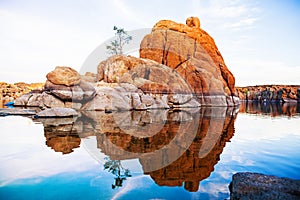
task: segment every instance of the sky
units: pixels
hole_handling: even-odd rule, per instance
[[[198,16],[201,22],[201,28],[208,32],[214,39],[228,67],[235,77],[237,86],[242,86],[262,84],[295,84],[300,85],[300,61],[299,57],[300,47],[300,1],[294,0],[279,1],[269,0],[260,1],[252,0],[176,0],[168,1],[154,0],[150,1],[130,0],[113,0],[109,1],[99,0],[57,0],[49,1],[27,0],[0,0],[0,81],[12,83],[17,82],[44,82],[46,74],[51,71],[57,66],[69,66],[79,71],[87,57],[100,45],[105,41],[114,36],[113,26],[115,25],[129,31],[151,27],[160,20],[167,19],[182,23],[190,16]]]

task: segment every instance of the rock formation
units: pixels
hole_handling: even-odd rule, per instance
[[[16,99],[23,95],[34,90],[39,90],[43,89],[44,83],[31,83],[29,84],[21,82],[12,84],[7,83],[3,82],[0,82],[0,108],[2,108],[4,104],[9,103],[7,102],[12,102]]]
[[[259,85],[257,86],[238,87],[236,88],[239,98],[242,100],[258,101],[277,102],[293,102],[295,103],[300,102],[300,85]]]
[[[69,67],[56,67],[54,71],[49,72],[46,76],[47,80],[42,90],[38,91],[34,91],[23,95],[15,100],[15,106],[34,107],[39,107],[43,109],[50,108],[71,108],[80,109],[84,103],[88,101],[93,98],[96,91],[94,87],[91,83],[81,80],[81,77],[77,71]]]
[[[160,20],[153,28],[151,34],[145,36],[141,43],[140,50],[140,58],[147,58],[168,66],[177,71],[187,82],[197,96],[201,105],[228,105],[230,106],[238,104],[238,99],[235,95],[235,81],[234,77],[225,64],[221,54],[215,44],[213,39],[210,35],[200,28],[200,22],[198,18],[194,17],[191,17],[186,20],[187,25],[174,22],[170,20]]]
[[[15,101],[15,106],[23,106],[27,107],[31,106],[38,107],[42,109],[53,108],[73,108],[77,110],[115,111],[120,110],[134,110],[163,109],[174,108],[178,109],[189,108],[196,108],[202,106],[234,106],[240,103],[235,95],[235,81],[234,77],[225,64],[222,57],[213,40],[207,33],[200,28],[200,20],[195,17],[191,17],[186,20],[186,25],[177,23],[169,20],[163,20],[159,22],[154,26],[151,34],[145,36],[140,45],[140,59],[130,56],[118,55],[110,57],[100,63],[97,68],[97,74],[88,72],[84,75],[80,75],[76,70],[66,66],[59,66],[46,75],[47,80],[42,90],[29,93],[22,96]]]

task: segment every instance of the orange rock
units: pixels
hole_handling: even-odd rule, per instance
[[[46,76],[49,81],[54,84],[59,85],[71,86],[79,84],[81,78],[79,73],[75,70],[69,67],[63,66],[57,66],[54,71],[49,72]]]
[[[113,56],[101,62],[98,67],[98,81],[102,81],[110,83],[129,83],[134,85],[146,93],[162,94],[163,93],[186,93],[190,95],[191,91],[188,85],[182,76],[177,72],[164,65],[158,63],[154,61],[148,59],[144,59],[136,58],[131,56],[117,55],[118,56]]]
[[[187,25],[182,24],[169,20],[161,20],[154,26],[151,33],[145,36],[141,43],[140,50],[140,57],[150,59],[166,65],[179,72],[194,90],[197,94],[210,96],[215,95],[235,96],[235,79],[233,75],[227,67],[213,39],[210,35],[200,28],[200,22],[198,18],[194,17],[191,17],[186,20]]]

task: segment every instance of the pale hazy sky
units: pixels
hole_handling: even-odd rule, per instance
[[[185,23],[185,19],[190,16],[199,16],[201,23],[201,27],[213,37],[227,65],[236,78],[236,85],[271,84],[300,84],[300,1],[294,0],[267,0],[261,1],[251,0],[247,1],[231,0],[174,0],[170,1],[154,0],[150,1],[132,0],[113,0],[109,1],[99,0],[54,0],[50,1],[26,0],[0,0],[0,81],[13,82],[23,81],[28,82],[44,82],[46,74],[57,66],[66,65],[79,71],[83,63],[90,53],[99,45],[114,35],[113,26],[122,27],[129,31],[144,28],[150,28],[158,21],[162,19],[170,19],[178,22]]]

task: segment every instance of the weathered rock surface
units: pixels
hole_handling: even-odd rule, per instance
[[[46,75],[47,79],[48,80],[54,84],[60,85],[71,86],[76,85],[80,83],[80,74],[75,70],[69,67],[63,66],[57,66],[54,70],[50,72]]]
[[[234,77],[225,64],[220,52],[216,46],[212,37],[199,27],[200,23],[199,19],[194,17],[195,18],[188,18],[187,25],[177,23],[170,20],[160,20],[153,28],[151,34],[145,36],[141,43],[140,50],[140,57],[153,60],[168,66],[177,71],[186,81],[194,93],[198,95],[198,99],[202,105],[234,105],[238,104],[238,99],[235,95],[235,79]]]
[[[91,110],[126,110],[131,109],[140,110],[160,108],[167,108],[174,107],[178,108],[189,107],[199,107],[200,103],[194,98],[192,90],[183,78],[177,72],[166,66],[151,60],[145,59],[141,59],[130,56],[116,55],[118,56],[113,56],[101,62],[98,67],[98,81],[102,81],[97,84],[97,96],[91,101],[86,104],[82,109]]]
[[[46,91],[50,92],[50,93],[64,101],[80,101],[84,100],[85,101],[91,99],[96,91],[92,84],[89,83],[85,81],[81,80],[79,84],[77,85],[70,86],[60,85],[54,84],[48,80],[47,80],[44,87]]]
[[[292,102],[297,103],[297,101],[300,102],[300,85],[256,85],[258,86],[237,87],[236,88],[238,95],[241,100],[260,101],[273,101]]]
[[[42,117],[40,118],[45,117],[71,117],[78,116],[78,114],[74,109],[70,108],[48,108],[50,109],[46,109],[41,111],[36,114],[36,117]]]
[[[185,81],[177,72],[166,66],[158,63],[154,61],[147,59],[142,59],[130,56],[118,55],[117,56],[113,56],[101,62],[98,67],[98,81],[103,81],[109,83],[129,83],[134,85],[145,93],[159,94],[180,93],[190,94],[192,92],[188,85]]]
[[[39,92],[37,93],[28,93],[23,95],[17,99],[16,99],[14,104],[15,106],[28,107],[39,107],[43,109],[48,108],[63,108],[65,107],[65,103],[63,101],[56,97],[46,92]]]
[[[230,190],[231,192],[230,199],[235,200],[243,200],[250,199],[254,200],[267,199],[280,199],[293,200],[300,199],[300,180],[294,180],[286,178],[281,178],[274,176],[269,176],[262,174],[246,172],[244,173],[238,173],[233,175],[232,181],[230,185]]]

